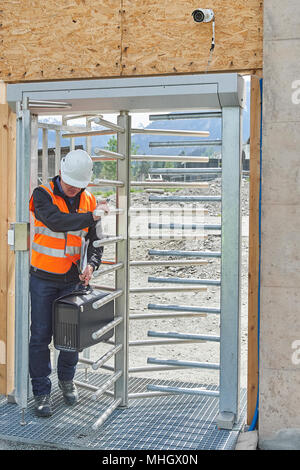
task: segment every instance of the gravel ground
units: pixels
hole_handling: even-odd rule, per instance
[[[202,343],[180,344],[131,347],[129,357],[129,367],[147,366],[147,357],[219,363],[219,344],[211,342]],[[197,334],[219,335],[219,316],[207,314],[200,317],[181,317],[165,319],[130,320],[129,341],[152,339],[147,336],[148,330],[166,332],[181,332]],[[200,279],[220,279],[220,259],[207,259],[207,264],[184,267],[178,266],[156,266],[130,267],[130,287],[161,286],[177,286],[173,284],[166,284],[148,283],[148,276],[165,277],[176,277]],[[208,286],[205,292],[181,292],[146,294],[130,294],[130,314],[136,314],[150,312],[147,308],[148,303],[215,307],[219,307],[220,299],[220,286]],[[131,241],[130,260],[157,259],[167,259],[147,255],[149,249],[221,251],[221,237],[214,231],[209,231],[207,237],[203,239],[171,240],[137,240]],[[247,380],[247,354],[248,256],[248,236],[242,236],[242,257],[241,264],[242,274],[241,297],[241,385],[246,388]],[[157,379],[171,379],[208,384],[218,384],[218,371],[203,369],[178,369],[174,371],[144,372],[134,375],[142,377],[151,377]],[[221,208],[220,203],[213,202],[204,204],[205,213],[204,218],[204,224],[221,224]],[[200,194],[221,195],[221,179],[216,179],[210,182],[208,190],[198,189],[184,189],[177,191],[175,195],[195,195]],[[241,210],[244,229],[243,233],[247,235],[248,209],[248,196],[249,184],[247,179],[243,178],[241,190]],[[131,198],[131,207],[149,207],[148,195],[144,193],[132,193]],[[100,357],[109,347],[100,343],[91,350],[91,358],[95,359]],[[152,203],[152,207],[180,207],[181,203],[172,203],[160,202]],[[112,233],[111,218],[104,222],[103,233]],[[105,258],[109,259],[114,256],[114,248],[105,248]],[[106,285],[110,287],[113,280],[113,275],[106,277]]]

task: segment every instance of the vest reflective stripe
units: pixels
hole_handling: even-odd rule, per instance
[[[34,229],[35,234],[40,234],[49,236],[54,238],[65,239],[65,234],[62,232],[54,232],[45,226],[36,226]]]
[[[31,265],[36,268],[46,272],[61,274],[66,273],[71,267],[72,263],[76,263],[80,259],[81,245],[81,239],[87,235],[88,231],[88,227],[79,230],[67,232],[55,232],[51,230],[39,220],[35,219],[35,232],[32,247]],[[87,191],[83,191],[80,196],[78,212],[83,213],[92,212],[96,206],[96,200],[94,196]],[[53,193],[54,186],[53,181],[49,183],[41,186],[51,197],[53,204],[57,206],[62,213],[69,213],[68,207],[65,201],[62,197],[58,196]],[[33,199],[31,196],[30,205],[30,209],[34,214],[34,206]]]
[[[73,255],[80,254],[81,248],[82,247],[71,246],[67,246],[66,249],[65,253],[72,256]]]
[[[81,231],[69,231],[67,232],[70,236],[71,235],[82,237],[85,237],[87,235],[87,231],[83,230],[79,230]]]
[[[32,249],[38,253],[45,254],[45,255],[54,257],[59,258],[63,258],[65,257],[65,253],[64,250],[62,250],[46,247],[33,242],[32,245]]]
[[[87,235],[87,231],[81,230],[77,231],[61,232],[54,232],[45,226],[36,226],[34,229],[35,234],[41,234],[49,236],[54,238],[65,239],[66,234],[73,235],[79,237],[84,237]]]

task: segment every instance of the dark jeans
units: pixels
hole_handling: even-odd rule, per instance
[[[63,295],[71,292],[77,283],[65,284],[61,282],[51,281],[39,278],[31,274],[30,279],[31,307],[31,336],[29,346],[29,369],[32,385],[34,395],[41,395],[50,394],[51,388],[51,382],[49,377],[51,373],[51,366],[49,345],[52,338],[52,304],[54,300]],[[73,379],[78,361],[78,352],[60,351],[58,358],[57,369],[58,379],[64,381],[69,381]]]

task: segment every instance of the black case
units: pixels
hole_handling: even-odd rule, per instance
[[[114,299],[98,309],[94,309],[92,304],[109,294],[107,292],[95,289],[91,289],[86,292],[82,291],[76,291],[70,294],[60,297],[53,302],[53,337],[54,347],[59,350],[70,351],[81,351],[85,348],[106,340],[112,337],[114,333],[114,328],[96,340],[92,340],[92,333],[98,330],[114,319]]]

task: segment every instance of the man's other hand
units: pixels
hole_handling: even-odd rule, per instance
[[[87,265],[83,272],[79,276],[80,281],[84,282],[85,287],[86,286],[88,285],[90,280],[91,280],[94,269],[93,266],[89,265]]]

